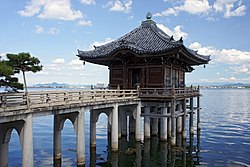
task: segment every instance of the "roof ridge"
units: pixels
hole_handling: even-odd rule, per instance
[[[171,37],[157,26],[158,25],[152,25],[154,26],[150,26],[150,27],[158,37],[160,37],[163,41],[168,43],[168,44],[180,46],[181,45],[183,45],[183,43],[181,43],[178,41],[171,41],[172,39],[172,35]],[[164,35],[164,36],[162,35],[163,33]],[[166,34],[166,38],[165,36]]]

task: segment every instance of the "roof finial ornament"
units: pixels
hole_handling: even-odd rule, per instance
[[[174,40],[173,34],[170,38],[170,41]]]
[[[180,43],[183,43],[183,38],[182,36],[179,40]]]
[[[146,19],[149,20],[153,19],[152,18],[152,15],[149,11],[146,15]]]

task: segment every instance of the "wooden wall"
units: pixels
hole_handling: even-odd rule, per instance
[[[145,66],[140,68],[131,68],[127,67],[113,68],[110,69],[110,86],[112,89],[116,89],[118,85],[119,85],[121,89],[133,88],[137,88],[136,87],[133,82],[133,70],[140,70],[140,87],[151,88],[168,88],[173,86],[177,88],[178,87],[184,87],[185,83],[185,74],[184,69],[178,68],[172,68],[172,70],[170,66],[165,67],[161,65],[162,66],[149,66],[146,68]]]
[[[119,84],[121,89],[127,89],[136,88],[137,82],[135,85],[135,80],[138,80],[138,73],[140,78],[139,83],[140,87],[145,88],[165,88],[176,87],[176,88],[185,86],[185,67],[184,63],[179,60],[175,59],[165,59],[161,57],[154,57],[146,59],[138,58],[133,55],[129,55],[126,59],[122,59],[123,55],[119,55],[121,59],[113,61],[111,66],[109,67],[110,71],[110,88],[116,89]]]
[[[121,68],[119,69],[110,69],[110,86],[112,89],[116,89],[118,85],[119,85],[122,90],[123,86],[123,69]]]
[[[163,79],[164,81],[163,70],[162,66],[159,67],[148,67],[148,74],[146,75],[148,78],[148,83],[146,83],[147,87],[163,87],[164,84]]]

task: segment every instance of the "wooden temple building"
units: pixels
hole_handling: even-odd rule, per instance
[[[210,56],[203,56],[192,50],[184,46],[182,38],[175,40],[172,35],[171,37],[162,31],[151,18],[150,14],[147,15],[147,20],[142,22],[140,26],[136,28],[127,34],[114,41],[104,45],[96,47],[94,50],[88,51],[78,51],[78,55],[81,60],[96,64],[108,66],[110,70],[110,77],[109,81],[110,87],[116,89],[118,85],[122,89],[128,89],[140,87],[141,88],[167,88],[171,87],[180,88],[185,88],[185,72],[190,72],[195,69],[191,66],[206,64],[210,61]]]
[[[185,73],[194,71],[194,66],[207,64],[210,60],[210,56],[204,56],[199,54],[195,51],[188,48],[183,44],[183,38],[177,40],[162,31],[152,19],[152,15],[148,13],[145,21],[142,21],[141,25],[125,35],[111,42],[101,46],[94,46],[95,50],[85,51],[78,50],[78,56],[81,60],[92,63],[101,65],[108,66],[110,71],[109,80],[110,89],[115,89],[119,87],[121,89],[138,89],[142,107],[142,111],[141,116],[144,117],[144,138],[149,138],[153,135],[158,135],[161,140],[167,140],[169,137],[174,146],[176,142],[176,133],[182,133],[185,138],[186,134],[186,118],[189,114],[190,132],[193,133],[193,114],[197,110],[197,128],[200,129],[200,95],[199,88],[186,88],[185,83]],[[194,98],[198,99],[195,107]]]

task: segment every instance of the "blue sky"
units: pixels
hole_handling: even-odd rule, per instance
[[[28,73],[28,84],[56,82],[74,84],[94,84],[98,82],[108,83],[108,71],[107,67],[94,65],[88,63],[83,66],[82,62],[76,57],[77,49],[84,50],[88,50],[93,49],[93,45],[100,45],[116,39],[129,32],[141,24],[147,12],[151,12],[154,20],[160,28],[170,35],[174,35],[175,39],[184,38],[184,44],[191,49],[198,50],[198,53],[205,55],[211,55],[212,60],[204,69],[203,66],[195,67],[196,70],[191,73],[186,75],[188,84],[197,83],[232,82],[250,83],[250,16],[249,12],[250,4],[250,0],[152,0],[148,1],[122,0],[25,0],[21,1],[7,0],[1,0],[0,5],[0,18],[1,22],[0,31],[0,53],[3,59],[6,53],[30,52],[34,56],[39,58],[44,67],[43,71],[34,74]],[[23,77],[19,76],[21,82]]]

